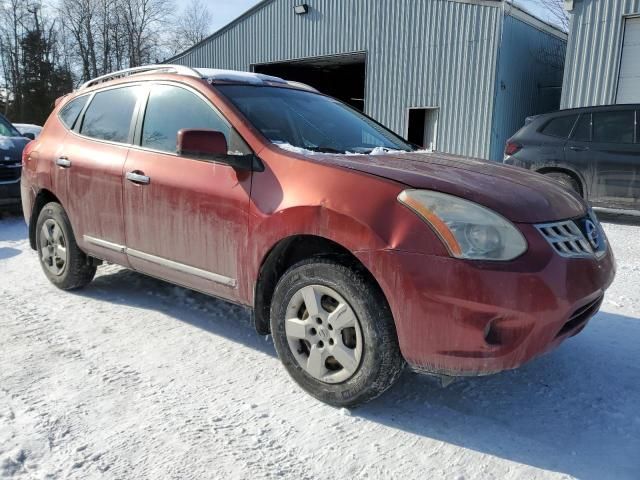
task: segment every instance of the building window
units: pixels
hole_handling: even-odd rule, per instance
[[[439,108],[413,108],[409,110],[408,141],[414,144],[433,151],[437,150],[437,140],[439,117]]]

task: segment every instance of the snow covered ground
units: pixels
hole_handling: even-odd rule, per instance
[[[15,217],[0,220],[0,477],[95,479],[317,478],[428,479],[530,479],[535,478],[640,479],[640,226],[605,225],[618,258],[619,274],[606,299],[603,310],[581,335],[566,342],[560,349],[520,369],[491,377],[465,380],[442,389],[427,378],[407,372],[395,389],[371,404],[350,412],[325,406],[299,391],[280,366],[270,340],[256,335],[249,324],[249,314],[240,308],[112,266],[101,267],[94,283],[79,293],[60,293],[44,279],[34,253],[28,249],[25,224]]]

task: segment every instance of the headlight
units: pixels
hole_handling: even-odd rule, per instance
[[[398,200],[419,215],[437,234],[446,246],[452,256],[463,259],[478,260],[507,261],[515,259],[527,251],[527,242],[519,230],[505,218],[489,209],[477,204],[451,195],[425,190],[405,190],[398,196]]]

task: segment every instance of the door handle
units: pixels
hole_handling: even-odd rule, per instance
[[[70,168],[71,166],[71,161],[66,157],[58,157],[60,158],[56,159],[56,165],[63,168]]]
[[[589,147],[571,146],[568,148],[573,151],[579,152],[588,151],[589,149]]]
[[[132,171],[134,172],[128,172],[126,175],[127,180],[131,181],[133,183],[141,185],[146,185],[150,184],[150,177],[146,176],[141,172],[137,171]]]

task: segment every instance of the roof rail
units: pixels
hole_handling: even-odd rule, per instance
[[[86,82],[79,87],[79,91],[110,80],[138,74],[153,72],[161,72],[174,73],[191,77],[202,78],[201,74],[194,69],[181,65],[149,65],[147,66],[135,67],[114,72],[92,79]]]

